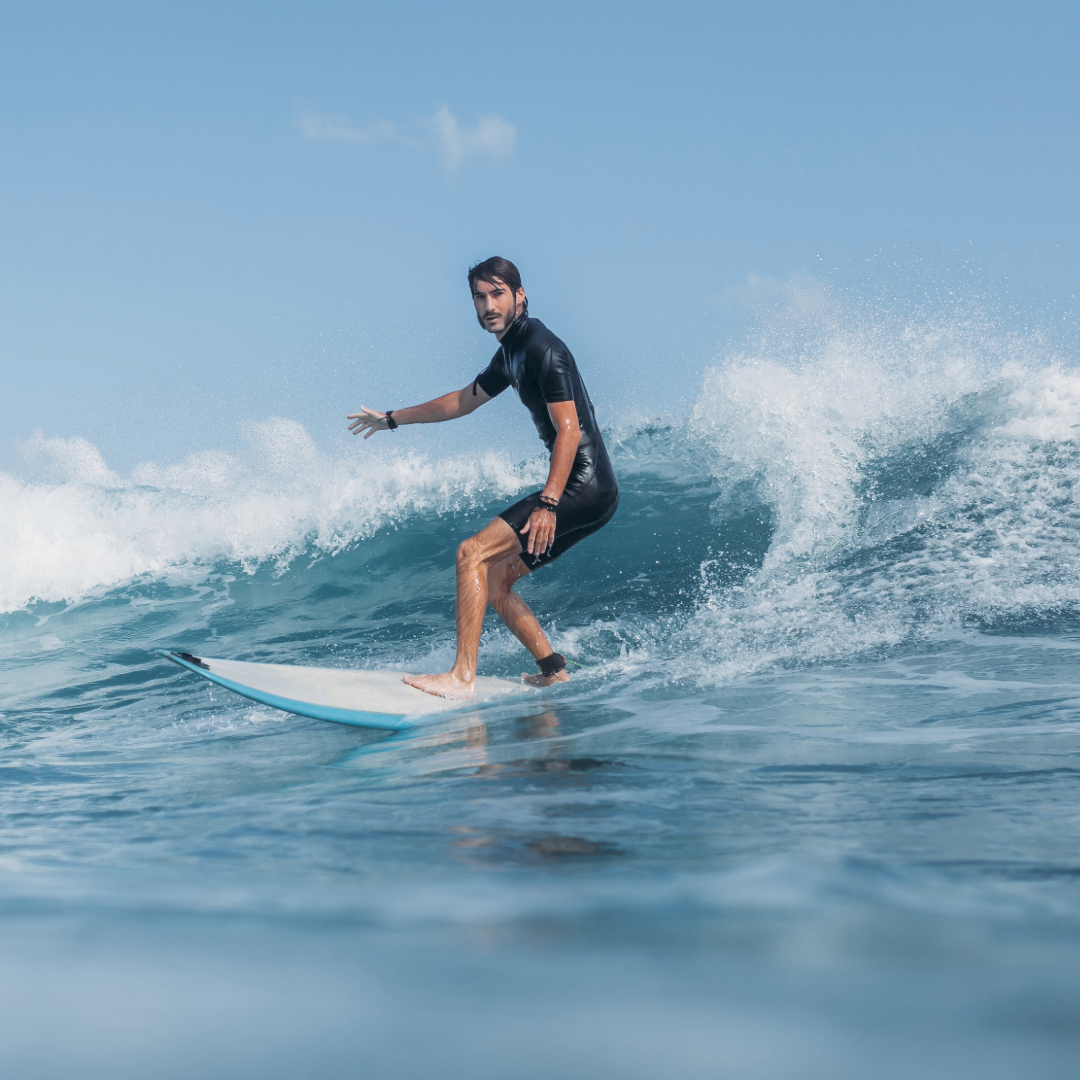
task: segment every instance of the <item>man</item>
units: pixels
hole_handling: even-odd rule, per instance
[[[532,611],[512,590],[516,582],[533,570],[548,563],[612,519],[619,501],[618,485],[595,419],[594,409],[570,351],[541,322],[528,316],[528,303],[517,268],[505,258],[493,257],[470,268],[468,279],[479,323],[501,343],[487,368],[467,387],[417,406],[383,413],[365,407],[348,417],[350,430],[367,438],[377,432],[412,424],[442,422],[467,415],[512,385],[530,412],[538,433],[552,456],[546,485],[503,512],[486,527],[460,545],[457,555],[457,650],[454,666],[448,674],[405,676],[403,681],[431,694],[455,698],[473,696],[480,634],[487,606],[491,606],[537,661],[541,674],[522,677],[539,687],[568,679],[564,657],[554,652]]]

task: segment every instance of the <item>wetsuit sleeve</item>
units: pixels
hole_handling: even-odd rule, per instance
[[[573,365],[573,359],[565,348],[553,347],[547,351],[540,365],[538,376],[538,384],[545,404],[573,401],[574,397],[571,374]]]
[[[477,385],[490,397],[495,397],[504,391],[510,384],[502,362],[502,353],[500,349],[492,359],[487,368],[474,379],[473,389],[474,393]]]

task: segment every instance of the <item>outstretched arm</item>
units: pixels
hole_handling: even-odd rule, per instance
[[[472,383],[460,390],[448,393],[440,397],[416,406],[393,410],[393,419],[398,426],[433,423],[451,420],[467,415],[491,399],[479,385]],[[380,430],[387,430],[386,413],[361,406],[360,412],[351,414],[346,418],[353,421],[349,426],[354,435],[363,433],[365,439]]]

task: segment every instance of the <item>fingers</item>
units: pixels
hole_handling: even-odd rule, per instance
[[[354,434],[358,434],[370,427],[372,430],[378,430],[377,423],[385,415],[361,405],[359,412],[347,415],[346,419],[352,421],[348,426]]]
[[[386,415],[361,405],[360,412],[348,415],[347,420],[353,421],[348,426],[349,430],[355,435],[363,433],[365,439],[370,438],[375,431],[383,429],[379,427],[379,421]]]
[[[555,520],[552,514],[542,511],[534,511],[520,532],[521,535],[529,534],[528,553],[533,556],[550,551],[553,545],[555,536]]]
[[[526,525],[521,531],[521,534],[530,533],[528,549],[528,553],[533,556],[549,552],[554,542],[555,530],[555,523],[552,515],[542,511],[534,511]]]

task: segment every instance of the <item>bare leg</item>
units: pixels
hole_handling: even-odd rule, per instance
[[[537,660],[549,656],[553,651],[547,638],[539,623],[529,607],[513,590],[513,585],[530,571],[517,554],[511,558],[495,565],[489,571],[489,603],[509,629]],[[564,670],[548,677],[538,673],[523,673],[522,678],[532,685],[545,686],[568,680],[568,673]]]
[[[407,675],[402,678],[406,683],[431,694],[448,697],[469,697],[474,695],[477,656],[482,625],[488,603],[489,573],[491,566],[520,552],[520,540],[511,527],[500,518],[496,518],[484,530],[460,544],[457,556],[457,652],[454,666],[449,673],[436,675]]]

